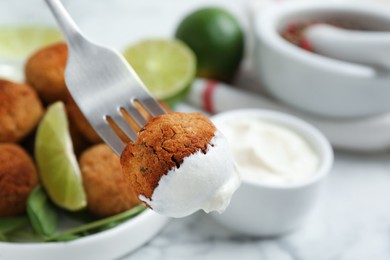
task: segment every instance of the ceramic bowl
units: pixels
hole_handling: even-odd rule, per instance
[[[223,122],[228,122],[240,118],[242,120],[246,118],[251,121],[254,118],[282,126],[292,130],[305,139],[319,157],[319,165],[316,172],[312,174],[309,178],[299,181],[288,183],[272,183],[246,178],[242,175],[242,183],[239,189],[237,190],[225,212],[221,214],[216,213],[211,215],[215,220],[225,226],[238,233],[251,236],[274,236],[283,234],[292,230],[303,224],[312,210],[318,202],[318,198],[325,179],[331,169],[333,161],[333,152],[329,143],[325,137],[311,125],[295,117],[282,113],[258,109],[245,109],[241,110],[234,110],[218,114],[211,118],[222,133],[224,132],[224,126]]]
[[[335,20],[348,21],[369,30],[390,31],[390,12],[388,8],[382,8],[375,5],[352,2],[339,2],[333,1],[321,2],[313,1],[309,2],[287,1],[273,4],[267,8],[258,11],[255,16],[256,52],[256,64],[257,74],[262,84],[273,97],[302,110],[322,116],[337,118],[346,118],[370,116],[390,111],[390,103],[387,99],[390,95],[390,72],[359,64],[351,63],[322,56],[299,48],[282,38],[280,34],[290,23],[296,23],[313,20],[319,21],[328,20]]]
[[[92,259],[99,260],[116,259],[134,250],[144,244],[157,234],[166,224],[170,218],[159,215],[148,209],[132,219],[114,228],[92,235],[75,240],[67,242],[37,243],[10,243],[0,242],[0,259],[15,260],[26,259],[55,260],[80,259]]]
[[[169,218],[159,215],[150,210],[146,210],[139,215],[114,228],[92,235],[68,242],[36,243],[10,243],[0,242],[0,259],[12,260],[29,259],[51,260],[55,259],[59,260],[64,259],[116,259],[136,249],[144,244],[154,237],[166,224],[169,220]],[[131,16],[128,16],[128,11],[124,10],[121,14],[116,10],[112,12],[102,11],[101,13],[110,18],[98,17],[100,4],[91,4],[90,1],[67,1],[66,5],[77,18],[75,20],[80,21],[80,16],[88,16],[83,19],[83,28],[88,27],[88,32],[93,34],[95,39],[101,36],[97,41],[101,42],[102,38],[110,41],[111,46],[119,49],[120,43],[124,44],[128,43],[124,39],[130,39],[117,27],[124,26],[135,19]],[[0,10],[0,26],[5,27],[24,26],[57,26],[44,0],[18,0],[16,1],[3,1]],[[1,75],[3,65],[7,65],[10,60],[4,60],[0,56],[0,73]],[[24,60],[16,60],[11,63],[23,64]],[[21,66],[19,74],[23,77],[23,66]],[[111,7],[107,1],[105,8]],[[122,21],[128,19],[128,23]]]

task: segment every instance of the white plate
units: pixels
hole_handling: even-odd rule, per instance
[[[158,214],[148,209],[134,218],[114,228],[92,235],[72,241],[66,242],[38,243],[8,243],[0,242],[0,259],[12,260],[31,259],[47,260],[91,259],[97,260],[102,259],[114,259],[122,256],[136,249],[148,241],[158,233],[165,225],[169,220],[169,218]]]

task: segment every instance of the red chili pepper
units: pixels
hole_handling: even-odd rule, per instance
[[[302,38],[300,41],[299,46],[304,49],[308,51],[309,51],[313,52],[314,50],[312,45],[306,38]]]
[[[297,25],[294,23],[289,23],[287,26],[287,32],[290,33],[295,33],[297,29]]]

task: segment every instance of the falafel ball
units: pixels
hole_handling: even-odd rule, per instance
[[[43,115],[43,106],[34,89],[27,85],[0,79],[0,142],[18,142],[30,133],[35,127]]]
[[[240,184],[240,178],[226,139],[216,128],[208,118],[199,113],[183,113],[175,112],[158,116],[149,121],[139,132],[137,141],[133,143],[128,143],[121,155],[121,163],[124,174],[129,181],[139,197],[146,205],[162,215],[173,217],[184,217],[202,208],[206,212],[215,211],[222,212],[228,205],[232,195]]]
[[[39,50],[29,58],[25,66],[25,72],[26,80],[38,93],[47,104],[60,100],[65,102],[68,95],[68,91],[65,83],[64,76],[68,53],[68,47],[63,41],[46,47]]]
[[[73,146],[73,149],[77,157],[79,157],[83,151],[89,147],[90,147],[90,142],[88,142],[80,132],[76,126],[74,124],[69,118],[69,114],[68,116],[69,126],[69,131]]]
[[[30,193],[38,183],[38,176],[35,165],[30,157],[23,148],[16,144],[8,143],[1,143],[0,146],[0,217],[10,217],[19,215],[25,212],[26,206],[26,202]]]
[[[186,113],[175,112],[158,116],[149,121],[139,133],[138,140],[134,143],[129,143],[126,147],[121,156],[121,164],[126,175],[130,177],[130,181],[136,192],[146,197],[151,198],[154,190],[158,185],[160,178],[168,172],[171,168],[179,166],[183,161],[183,159],[199,150],[205,152],[216,130],[215,126],[205,117],[199,113]]]
[[[83,185],[87,195],[87,206],[90,212],[100,217],[104,217],[111,216],[129,209],[141,203],[136,196],[132,188],[125,179],[122,173],[119,157],[105,144],[98,144],[84,151],[80,159],[80,164],[83,180]]]
[[[69,95],[69,97],[66,104],[66,108],[70,121],[77,129],[84,138],[88,141],[93,144],[101,143],[103,141],[90,124],[86,118],[72,98]]]

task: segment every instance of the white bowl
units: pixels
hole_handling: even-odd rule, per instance
[[[221,123],[240,118],[256,118],[289,128],[304,138],[318,155],[320,159],[320,161],[317,171],[309,178],[289,184],[283,183],[272,184],[254,180],[247,179],[243,176],[242,183],[239,189],[237,190],[225,212],[221,214],[212,214],[212,217],[218,222],[239,233],[252,236],[273,236],[282,234],[292,230],[302,225],[309,214],[318,201],[318,197],[323,181],[329,172],[333,162],[333,152],[329,143],[323,135],[311,125],[297,118],[282,113],[257,109],[245,109],[241,110],[235,110],[218,114],[211,118],[218,128]],[[219,129],[223,132],[223,127]]]
[[[344,21],[349,21],[373,30],[390,31],[390,10],[373,5],[353,2],[303,2],[290,1],[274,4],[267,8],[256,13],[255,22],[255,29],[257,45],[256,58],[257,75],[269,93],[278,99],[303,110],[323,116],[336,117],[349,117],[368,116],[390,111],[390,103],[387,99],[390,95],[390,73],[377,70],[371,67],[342,61],[315,54],[304,50],[290,43],[281,37],[280,33],[291,22],[314,20],[338,19]]]
[[[14,260],[26,259],[55,260],[82,259],[90,259],[99,260],[116,259],[136,249],[148,241],[160,231],[165,225],[168,222],[169,218],[160,215],[148,209],[134,218],[118,226],[108,230],[92,235],[72,241],[66,242],[36,243],[8,243],[0,242],[0,259]]]
[[[47,260],[90,259],[99,260],[116,259],[140,247],[151,239],[166,225],[170,218],[158,214],[148,209],[137,216],[114,228],[92,235],[68,242],[36,243],[10,243],[0,242],[0,259],[9,260],[17,260],[32,259]],[[89,1],[68,1],[67,6],[71,14],[75,16],[75,20],[81,21],[81,28],[87,27],[88,34],[92,34],[94,39],[99,42],[106,39],[105,43],[117,48],[126,45],[133,38],[126,36],[119,28],[125,28],[127,24],[135,20],[124,9],[122,13],[114,12],[100,11],[102,6],[98,4],[93,4]],[[18,0],[16,1],[2,1],[0,11],[0,25],[3,26],[57,26],[53,17],[44,1],[40,0]],[[104,14],[106,19],[99,19],[99,14]],[[9,60],[4,61],[0,58],[0,66]],[[115,7],[117,5],[110,6],[107,0],[107,8]],[[110,33],[110,37],[106,36]],[[129,6],[125,8],[132,8]]]

